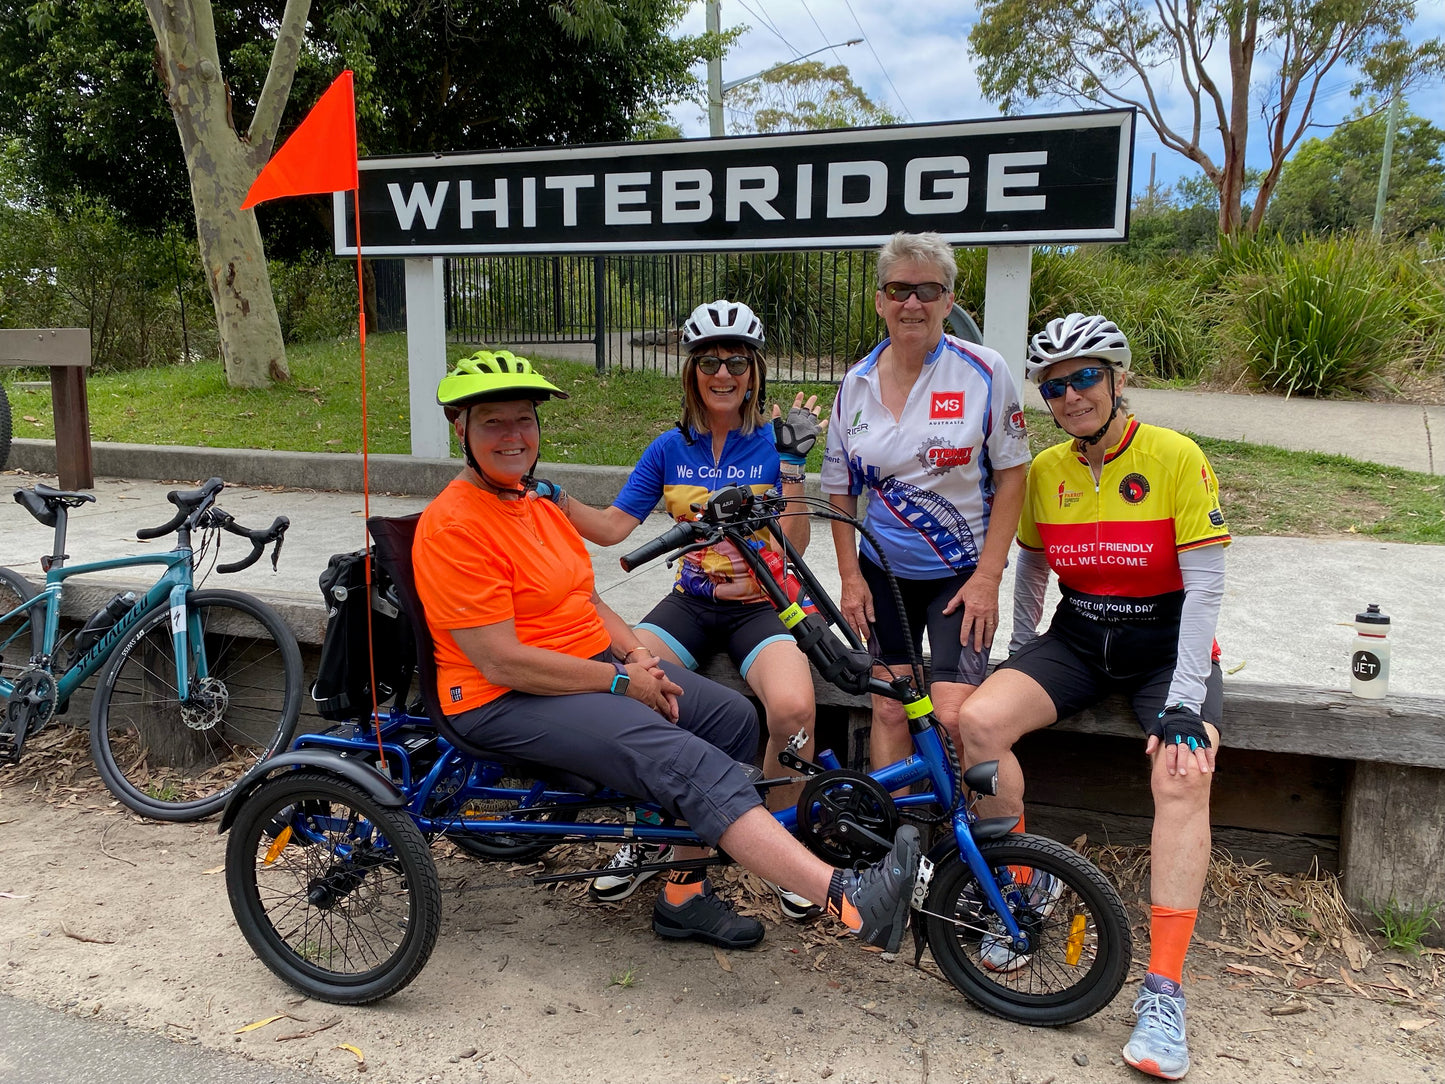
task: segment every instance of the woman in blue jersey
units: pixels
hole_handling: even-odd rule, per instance
[[[684,324],[683,409],[681,423],[652,442],[642,455],[620,494],[609,507],[598,509],[564,496],[560,503],[581,536],[602,546],[620,543],[662,502],[675,519],[692,515],[691,506],[725,484],[745,484],[760,494],[777,487],[786,497],[803,497],[805,456],[827,424],[819,422],[817,398],[797,396],[785,420],[775,405],[771,425],[764,414],[764,329],[755,314],[744,304],[721,300],[698,306]],[[695,669],[717,651],[726,651],[765,708],[768,732],[764,766],[770,775],[778,770],[777,755],[801,728],[812,742],[815,708],[810,666],[733,545],[726,543],[684,556],[672,591],[635,628],[652,655]],[[801,552],[810,540],[807,508],[790,501],[780,522],[792,546]],[[600,876],[591,887],[594,899],[615,900],[629,896],[643,876]],[[779,890],[785,916],[801,919],[817,912],[810,902]],[[641,846],[622,847],[612,864],[623,868],[652,858]],[[753,543],[781,573],[781,558],[760,533]],[[770,806],[792,804],[797,787],[770,790]]]
[[[1029,454],[1018,389],[1002,357],[995,351],[945,335],[942,324],[952,308],[956,264],[951,247],[937,233],[897,233],[880,249],[875,307],[887,326],[888,338],[848,371],[835,402],[820,481],[835,508],[856,516],[860,492],[869,491],[865,522],[883,553],[843,523],[832,524],[841,580],[840,609],[884,667],[906,666],[912,656],[882,565],[885,558],[897,578],[914,651],[927,628],[931,653],[930,694],[938,717],[957,739],[959,707],[983,679],[998,618],[998,590],[1020,511]],[[909,756],[912,744],[902,704],[874,696],[869,756],[875,767]]]

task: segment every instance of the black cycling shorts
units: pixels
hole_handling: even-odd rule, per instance
[[[719,650],[726,650],[745,681],[752,664],[763,648],[774,642],[796,643],[769,602],[719,601],[700,598],[674,591],[655,606],[635,628],[651,632],[670,648],[683,664],[693,671]]]
[[[1029,642],[999,665],[999,669],[1014,669],[1029,676],[1039,684],[1052,699],[1058,719],[1062,719],[1093,706],[1109,694],[1120,693],[1129,697],[1140,726],[1146,730],[1164,708],[1169,688],[1173,679],[1175,664],[1172,655],[1167,664],[1138,675],[1125,678],[1113,677],[1091,663],[1051,629]],[[1206,683],[1206,695],[1200,710],[1201,718],[1219,728],[1222,720],[1222,672],[1218,662],[1213,662]],[[1169,635],[1169,630],[1161,630],[1161,635]]]
[[[948,617],[941,612],[973,574],[969,571],[937,579],[920,580],[898,579],[914,653],[921,653],[923,632],[927,628],[931,654],[930,680],[976,686],[982,683],[988,668],[988,653],[960,643],[964,615],[962,606]],[[875,616],[868,645],[873,657],[892,667],[908,666],[912,658],[886,574],[878,565],[860,552],[860,568],[872,597]]]

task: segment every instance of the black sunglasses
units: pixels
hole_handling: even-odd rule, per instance
[[[729,374],[736,376],[744,374],[752,364],[752,358],[746,355],[736,354],[725,358],[714,355],[699,355],[694,360],[697,367],[704,375],[715,375],[724,364]]]
[[[1066,376],[1045,380],[1038,385],[1041,396],[1047,401],[1063,397],[1070,386],[1080,393],[1094,387],[1103,380],[1107,369],[1103,367],[1091,366],[1077,370]]]
[[[916,296],[923,304],[934,301],[947,292],[948,287],[938,282],[910,283],[894,281],[883,284],[882,291],[890,300],[897,302],[905,302],[912,296]]]

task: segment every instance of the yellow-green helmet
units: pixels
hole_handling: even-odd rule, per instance
[[[570,397],[536,372],[528,360],[504,350],[494,351],[480,350],[469,357],[459,360],[451,372],[440,381],[437,391],[437,401],[440,406],[461,408],[476,402],[521,399],[541,401],[554,397],[564,399]]]

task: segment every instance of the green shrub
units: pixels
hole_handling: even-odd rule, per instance
[[[283,338],[286,343],[333,339],[356,334],[358,302],[354,263],[323,253],[312,253],[298,263],[269,262],[270,276]]]
[[[182,241],[178,235],[152,236],[128,228],[104,202],[76,194],[64,215],[9,204],[0,214],[0,327],[78,326],[90,329],[94,366],[100,370],[172,364],[182,359],[187,341],[192,356],[211,356],[217,349],[213,310],[201,273],[194,243]],[[180,314],[185,301],[184,329]]]
[[[1322,396],[1365,392],[1383,378],[1386,365],[1411,349],[1412,331],[1407,308],[1398,296],[1393,254],[1370,240],[1343,236],[1288,245],[1266,240],[1222,248],[1222,260],[1238,268],[1226,284],[1228,303],[1221,331],[1226,342],[1233,346],[1262,385],[1291,394]]]

